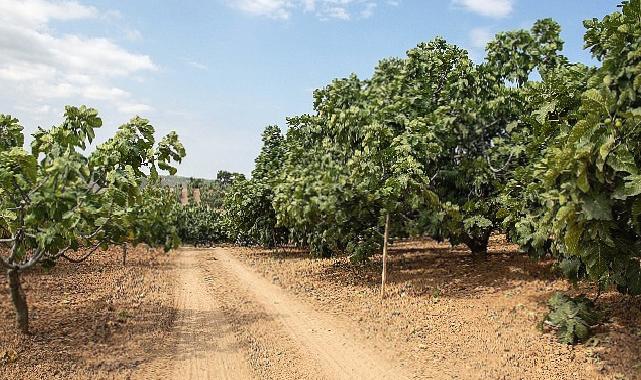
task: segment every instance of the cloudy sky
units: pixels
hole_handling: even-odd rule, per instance
[[[355,73],[362,77],[368,77],[379,59],[391,56],[402,56],[407,49],[438,35],[469,50],[476,60],[483,59],[483,45],[497,31],[528,27],[538,18],[552,17],[562,24],[567,54],[571,60],[589,62],[591,56],[582,50],[583,19],[603,16],[614,11],[619,1],[611,0],[205,0],[90,0],[66,1],[44,0],[0,0],[0,112],[18,117],[28,132],[60,122],[65,104],[85,104],[99,109],[105,124],[98,136],[102,140],[134,115],[146,117],[162,132],[177,130],[187,148],[188,156],[180,168],[180,175],[212,177],[221,169],[249,173],[260,146],[260,131],[268,124],[284,125],[285,117],[311,111],[312,91],[335,78]]]

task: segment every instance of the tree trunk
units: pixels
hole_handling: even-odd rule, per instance
[[[389,213],[386,216],[385,230],[384,234],[383,253],[383,264],[382,273],[381,296],[381,300],[383,300],[385,296],[385,287],[387,279],[387,250],[389,231],[390,218]]]
[[[16,313],[16,323],[17,327],[22,333],[27,334],[29,333],[29,312],[25,294],[21,286],[19,271],[11,269],[7,273],[11,297]]]
[[[469,236],[465,239],[465,243],[469,248],[474,256],[482,257],[486,257],[488,252],[488,245],[489,241],[490,233],[488,232],[479,237],[469,237]]]
[[[122,265],[125,266],[126,266],[127,252],[127,245],[126,243],[122,245]]]

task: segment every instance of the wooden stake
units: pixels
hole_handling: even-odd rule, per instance
[[[390,217],[389,212],[386,216],[385,230],[384,234],[383,255],[382,281],[381,288],[381,302],[385,296],[385,287],[387,279],[387,248],[389,232]]]
[[[122,246],[122,265],[125,266],[126,266],[127,252],[127,245],[125,242]]]

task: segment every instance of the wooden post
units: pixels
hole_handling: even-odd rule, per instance
[[[385,296],[385,287],[387,279],[387,250],[389,231],[390,217],[389,212],[386,216],[385,229],[384,235],[383,254],[382,278],[381,291],[381,302]]]
[[[127,250],[127,243],[124,243],[122,246],[122,265],[125,266],[126,266]]]

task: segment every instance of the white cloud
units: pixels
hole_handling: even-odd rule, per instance
[[[0,18],[3,22],[32,28],[46,25],[51,20],[59,20],[64,21],[91,18],[97,17],[98,13],[95,8],[82,5],[74,1],[53,2],[45,0],[24,0],[20,1],[12,0],[3,0],[0,4]]]
[[[349,13],[346,8],[340,7],[330,7],[325,10],[324,14],[327,18],[331,18],[343,20],[349,20],[352,18],[351,17]]]
[[[141,115],[149,112],[153,110],[151,106],[141,103],[128,103],[124,104],[118,105],[118,110],[122,113],[128,115]]]
[[[464,8],[468,10],[483,16],[497,18],[504,18],[511,14],[513,10],[515,0],[452,0],[453,4]]]
[[[186,61],[187,65],[200,70],[206,70],[209,68],[206,65],[196,61],[190,60],[188,60]]]
[[[475,28],[470,31],[469,36],[472,47],[479,49],[484,49],[487,43],[491,41],[493,37],[493,33],[487,28],[479,27],[480,28]]]
[[[367,3],[365,7],[360,13],[360,15],[361,17],[366,19],[372,17],[377,6],[377,4],[375,3]]]
[[[312,11],[315,9],[316,5],[316,1],[314,0],[302,0],[303,9],[307,12]]]
[[[29,112],[35,115],[47,115],[51,113],[52,112],[52,108],[51,106],[47,104],[43,104],[43,105],[36,107],[27,107],[19,105],[15,107],[16,109],[25,112]]]
[[[227,0],[231,6],[252,15],[266,17],[279,20],[287,20],[296,12],[314,13],[321,20],[335,19],[342,20],[350,20],[356,18],[368,18],[372,16],[380,0]],[[391,6],[397,6],[400,2],[388,0],[384,4]]]
[[[290,16],[291,9],[293,5],[293,1],[287,0],[236,0],[231,2],[232,5],[237,8],[248,13],[259,16],[265,16],[276,19],[288,19]]]
[[[158,70],[149,56],[133,53],[107,39],[69,34],[57,34],[50,26],[51,21],[97,20],[110,14],[100,14],[96,8],[86,6],[74,1],[22,0],[0,0],[0,86],[5,94],[11,94],[15,109],[31,109],[33,114],[40,114],[51,111],[51,100],[75,104],[86,101],[100,101],[122,112],[133,110],[151,110],[149,106],[144,105],[129,92],[120,88],[114,83],[140,73]]]

